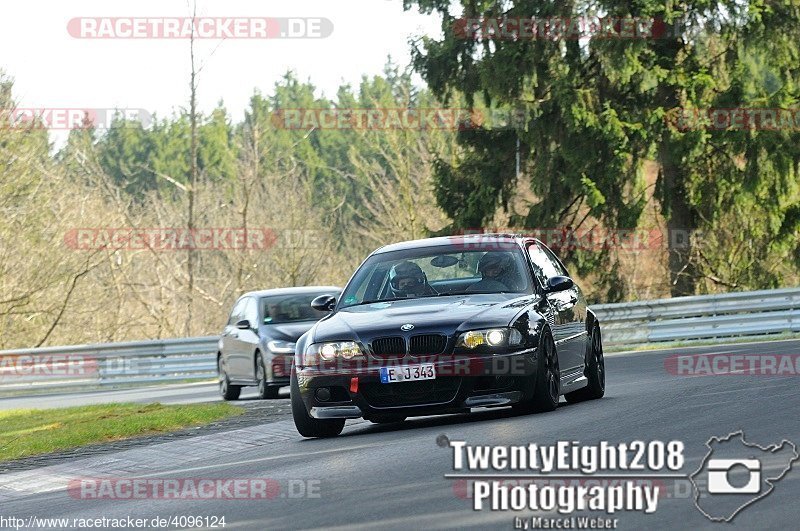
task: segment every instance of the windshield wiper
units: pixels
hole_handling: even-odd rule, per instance
[[[413,298],[399,297],[393,298],[368,300],[357,303],[348,306],[354,306],[379,303],[385,302],[389,302],[406,300],[410,300]]]
[[[402,301],[407,301],[438,296],[438,295],[430,294],[432,295],[423,295],[412,297],[396,297],[383,299],[379,299],[364,301],[357,303],[349,305],[350,306],[356,306],[360,305],[381,303],[385,302]]]
[[[504,294],[515,293],[511,291],[497,291],[491,290],[493,291],[476,291],[461,293],[461,295],[467,295],[467,296],[471,295],[484,294]]]

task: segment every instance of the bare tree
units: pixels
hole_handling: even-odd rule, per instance
[[[190,85],[190,126],[191,134],[190,175],[190,182],[188,188],[188,206],[187,227],[189,236],[193,241],[195,225],[195,195],[197,187],[197,179],[198,167],[197,163],[198,151],[197,120],[197,111],[196,104],[197,90],[194,45],[194,27],[196,16],[196,1],[193,6],[190,42],[190,60],[191,64]],[[190,245],[187,251],[187,300],[185,334],[190,337],[192,333],[193,311],[193,303],[195,252],[194,245]]]

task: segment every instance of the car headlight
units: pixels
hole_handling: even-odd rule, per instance
[[[357,343],[349,341],[340,342],[318,343],[309,345],[305,353],[304,357],[306,364],[316,364],[318,360],[331,361],[338,358],[348,360],[363,357],[363,353]]]
[[[521,345],[522,341],[522,335],[516,328],[499,328],[495,329],[491,329],[470,331],[462,333],[455,346],[470,349],[474,349],[483,346],[491,348],[496,347],[512,347]]]
[[[267,342],[267,346],[270,351],[274,353],[285,354],[293,354],[295,351],[295,343],[291,342],[276,340]]]

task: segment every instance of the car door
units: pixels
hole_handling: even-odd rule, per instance
[[[568,313],[569,325],[567,336],[568,349],[575,358],[575,366],[582,367],[585,362],[585,354],[589,340],[586,328],[587,304],[579,286],[574,283],[572,288],[561,292],[561,301]],[[546,245],[540,245],[556,270],[563,276],[570,276],[564,265]]]
[[[256,378],[254,361],[255,357],[255,353],[258,348],[260,338],[258,333],[259,327],[259,319],[258,302],[255,297],[249,297],[244,308],[244,317],[250,324],[250,328],[246,330],[239,330],[239,337],[238,337],[241,355],[239,359],[241,364],[242,377],[246,379],[253,380]]]
[[[555,314],[555,322],[552,326],[554,339],[556,343],[562,377],[568,380],[574,374],[582,373],[586,344],[585,329],[586,305],[577,285],[567,290],[545,294],[546,299]],[[536,274],[541,284],[545,287],[548,280],[556,276],[569,276],[567,271],[551,251],[540,242],[533,242],[528,247],[528,253]]]
[[[240,381],[250,381],[254,379],[254,371],[253,356],[255,349],[253,342],[257,343],[257,334],[253,328],[258,326],[257,317],[257,305],[254,297],[246,297],[242,299],[242,305],[237,322],[244,320],[250,321],[251,329],[240,329],[234,325],[234,329],[230,335],[230,341],[232,346],[230,358],[231,378]]]
[[[241,377],[237,373],[237,349],[239,349],[239,334],[240,330],[236,327],[236,323],[243,319],[245,305],[247,298],[241,298],[234,306],[229,317],[228,322],[221,336],[221,352],[226,369],[229,378],[235,379]]]

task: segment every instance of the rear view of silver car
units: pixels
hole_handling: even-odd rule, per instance
[[[339,296],[340,288],[335,287],[313,286],[311,287],[283,288],[246,293],[238,299],[231,312],[218,344],[217,363],[220,393],[225,400],[235,400],[239,398],[242,388],[248,386],[257,386],[259,398],[278,398],[280,389],[289,385],[296,340],[329,312],[314,310],[309,303],[320,295]]]

